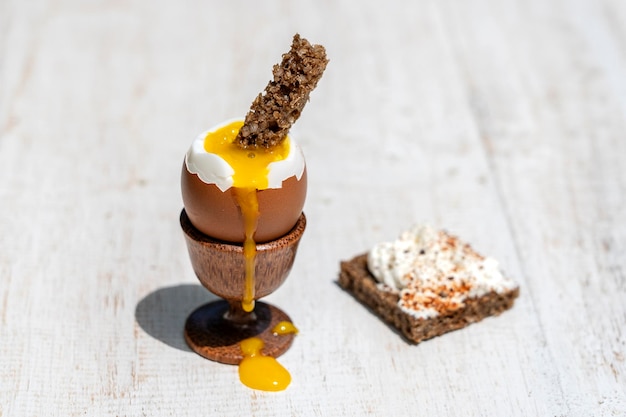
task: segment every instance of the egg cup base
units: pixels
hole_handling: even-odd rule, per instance
[[[262,354],[276,358],[281,355],[289,349],[296,334],[277,335],[273,331],[274,327],[282,321],[292,322],[289,316],[277,307],[257,300],[250,321],[240,322],[229,319],[229,311],[232,307],[227,300],[219,300],[201,306],[189,315],[185,324],[184,335],[186,342],[193,351],[210,360],[226,364],[238,365],[243,358],[240,342],[251,337],[260,338],[264,343]]]

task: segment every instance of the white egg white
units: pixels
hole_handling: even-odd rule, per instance
[[[229,124],[242,119],[230,119],[200,134],[195,138],[186,154],[185,159],[186,168],[190,173],[195,174],[205,183],[210,184],[214,184],[223,192],[232,187],[234,170],[223,158],[216,154],[208,153],[204,147],[204,142],[207,135]],[[305,166],[304,156],[301,149],[291,136],[289,136],[290,144],[289,155],[283,160],[269,163],[268,188],[282,188],[283,181],[293,176],[300,180],[303,174]]]

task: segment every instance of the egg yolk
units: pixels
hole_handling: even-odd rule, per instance
[[[290,142],[288,137],[279,145],[268,150],[264,149],[245,150],[232,143],[243,125],[243,121],[235,121],[209,133],[204,142],[204,149],[209,153],[217,154],[229,164],[234,171],[233,178],[234,195],[243,217],[245,236],[243,244],[243,252],[245,260],[245,279],[242,300],[242,307],[244,311],[250,312],[254,310],[254,303],[256,243],[254,239],[260,213],[256,191],[268,188],[269,163],[284,160],[290,152]],[[261,338],[253,337],[239,342],[244,357],[239,366],[239,374],[241,382],[250,388],[267,391],[280,391],[286,389],[292,380],[290,374],[275,358],[263,355],[264,342]],[[297,328],[290,322],[282,321],[271,330],[277,337],[298,332]]]
[[[291,377],[288,371],[273,357],[262,355],[262,349],[265,343],[259,338],[254,337],[243,340],[240,344],[244,357],[239,366],[239,376],[242,383],[250,388],[265,391],[280,391],[286,389],[291,381]]]
[[[209,153],[217,154],[229,164],[234,171],[233,182],[237,204],[240,208],[244,223],[245,239],[243,243],[243,252],[245,260],[245,278],[242,302],[242,308],[247,312],[251,312],[254,308],[256,243],[254,239],[254,235],[258,224],[259,213],[257,190],[262,190],[268,188],[269,163],[285,160],[289,153],[290,145],[289,137],[285,138],[280,144],[270,149],[243,149],[233,143],[239,131],[243,125],[243,121],[234,121],[208,134],[204,142],[204,149]]]
[[[272,332],[277,335],[284,335],[293,333],[296,334],[298,333],[298,330],[293,323],[285,321],[280,321],[272,330]]]
[[[250,188],[258,190],[262,190],[268,188],[268,182],[269,164],[275,162],[283,160],[288,156],[290,149],[290,141],[288,136],[278,145],[270,149],[258,148],[260,149],[243,149],[233,143],[239,131],[243,125],[243,121],[234,121],[208,134],[204,142],[204,148],[206,152],[216,154],[223,158],[234,170],[233,179],[233,186],[239,188]]]

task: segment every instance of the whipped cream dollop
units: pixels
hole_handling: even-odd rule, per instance
[[[233,176],[235,171],[228,162],[219,155],[205,151],[205,140],[209,134],[240,119],[230,119],[198,135],[193,141],[185,157],[186,168],[192,174],[196,174],[204,183],[214,184],[223,192],[229,189],[234,183]],[[285,159],[268,164],[269,171],[267,175],[268,183],[268,188],[281,188],[283,181],[293,176],[300,180],[305,168],[305,160],[302,150],[292,137],[288,135],[289,145],[289,152]]]
[[[478,254],[466,243],[442,230],[438,230],[426,225],[418,225],[402,233],[396,241],[379,243],[368,254],[368,268],[379,283],[379,289],[399,293],[399,305],[402,310],[416,317],[427,318],[463,307],[464,300],[485,295],[490,292],[503,293],[517,288],[517,284],[503,275],[496,260]]]

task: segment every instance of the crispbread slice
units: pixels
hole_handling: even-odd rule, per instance
[[[512,307],[515,299],[519,294],[519,287],[500,293],[493,291],[479,297],[466,299],[463,306],[457,309],[444,312],[434,317],[426,318],[418,318],[402,310],[398,305],[399,293],[382,289],[367,268],[367,254],[362,254],[348,261],[341,262],[341,268],[338,282],[341,287],[350,293],[363,304],[369,308],[384,321],[398,330],[407,340],[416,343],[462,328],[490,316],[498,315],[504,311]]]
[[[257,96],[245,118],[244,124],[236,137],[235,142],[239,147],[246,149],[264,148],[268,149],[276,146],[284,140],[289,130],[299,117],[309,98],[310,93],[314,90],[324,71],[328,62],[325,49],[322,45],[313,45],[296,33],[293,38],[291,49],[283,55],[281,63],[273,66],[273,79],[268,84],[263,92]]]

